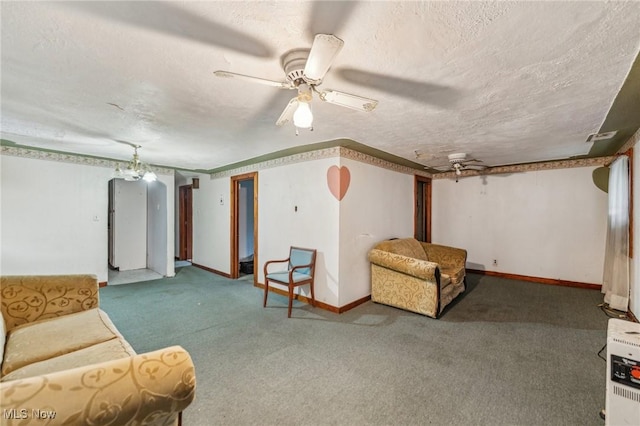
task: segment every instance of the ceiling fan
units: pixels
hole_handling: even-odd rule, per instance
[[[343,41],[334,35],[326,34],[316,34],[311,49],[297,49],[287,52],[282,58],[282,65],[287,79],[281,82],[220,70],[213,72],[217,77],[235,78],[255,83],[267,85],[281,89],[297,90],[298,95],[292,98],[276,122],[279,127],[292,120],[298,135],[298,128],[313,130],[313,115],[311,111],[311,103],[314,92],[323,101],[361,111],[370,112],[377,106],[378,101],[368,98],[329,89],[323,90],[318,88],[330,67],[333,61],[344,45]]]
[[[482,163],[482,160],[467,158],[467,153],[453,153],[448,155],[448,163],[444,164],[424,167],[427,169],[434,169],[438,171],[454,171],[456,175],[456,183],[459,177],[464,170],[474,170],[481,171],[487,169],[488,166],[477,163]],[[421,155],[417,154],[418,158]]]

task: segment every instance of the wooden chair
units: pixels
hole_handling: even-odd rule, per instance
[[[293,295],[294,287],[309,284],[311,293],[311,305],[315,307],[314,286],[315,263],[316,257],[316,250],[297,247],[291,247],[288,259],[267,261],[264,266],[265,287],[263,307],[266,307],[270,281],[287,286],[289,299],[288,304],[288,318],[291,318]],[[288,262],[288,269],[283,271],[268,273],[268,265],[276,263],[284,263]]]

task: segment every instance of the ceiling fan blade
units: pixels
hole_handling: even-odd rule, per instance
[[[451,164],[449,163],[441,163],[429,164],[428,161],[426,165],[425,163],[425,167],[430,168],[443,168],[447,169],[451,167]]]
[[[189,11],[186,6],[170,4],[169,2],[64,2],[64,6],[74,8],[83,12],[128,25],[137,28],[142,28],[171,36],[232,50],[262,58],[271,58],[274,54],[272,48],[256,37],[246,34],[228,26],[211,20],[202,15]]]
[[[348,81],[356,84],[392,94],[393,95],[408,98],[429,105],[445,108],[455,105],[461,94],[459,90],[453,87],[388,75],[367,71],[363,71],[351,68],[337,68],[334,73]]]
[[[440,171],[447,171],[452,169],[451,164],[441,164],[437,165],[430,165],[425,167],[428,168]]]
[[[327,90],[320,93],[320,99],[327,102],[360,111],[371,112],[378,105],[378,101],[372,99],[333,90]]]
[[[281,126],[285,125],[293,119],[293,115],[297,107],[298,103],[297,96],[291,99],[278,119],[275,125]]]
[[[484,170],[488,168],[488,166],[480,165],[465,165],[463,168],[467,170],[475,170],[480,171]]]
[[[295,89],[294,86],[286,82],[280,82],[261,78],[225,71],[220,70],[213,72],[217,77],[230,78],[236,78],[250,82],[257,83],[274,87],[285,89]]]
[[[334,59],[343,47],[344,42],[336,36],[327,34],[317,34],[314,39],[303,73],[304,77],[308,82],[315,83],[320,82],[330,67]]]

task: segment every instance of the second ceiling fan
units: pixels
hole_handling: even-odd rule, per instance
[[[344,42],[336,36],[328,34],[316,34],[311,49],[297,49],[287,52],[282,58],[282,65],[287,79],[281,82],[220,70],[213,72],[219,77],[235,78],[283,89],[297,90],[298,94],[292,98],[276,122],[279,127],[292,121],[298,134],[298,128],[313,130],[313,115],[311,111],[311,103],[314,92],[323,101],[361,111],[370,112],[377,106],[378,101],[368,98],[329,89],[323,90],[318,88],[336,56],[342,49]]]
[[[456,176],[456,182],[458,182],[458,177],[462,175],[462,171],[469,170],[481,171],[485,170],[489,167],[487,165],[477,163],[482,163],[482,160],[471,158],[467,158],[467,153],[454,153],[448,155],[448,164],[429,166],[425,167],[426,169],[431,168],[440,171],[454,171]]]

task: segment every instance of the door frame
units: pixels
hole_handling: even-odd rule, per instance
[[[192,204],[193,197],[192,193],[193,187],[192,185],[183,185],[179,187],[179,251],[178,256],[179,260],[187,260],[192,258],[193,250],[193,227]],[[190,205],[187,206],[187,200]]]
[[[419,217],[418,204],[419,197],[423,197],[423,216],[425,220],[424,226],[426,234],[426,242],[430,243],[431,239],[432,215],[431,216],[432,196],[432,179],[423,176],[415,175],[414,178],[414,237],[417,238]],[[421,184],[423,184],[423,192],[421,195],[420,193]]]
[[[230,279],[237,279],[239,276],[239,199],[240,181],[253,180],[253,210],[254,224],[253,228],[254,248],[254,276],[253,280],[254,286],[256,286],[258,276],[256,268],[258,264],[258,183],[258,172],[251,172],[231,177],[230,183],[231,233]]]
[[[114,265],[115,255],[115,209],[114,205],[115,201],[115,178],[111,178],[108,183],[108,214],[107,221],[108,243],[108,268],[111,270],[119,271],[119,267]]]

